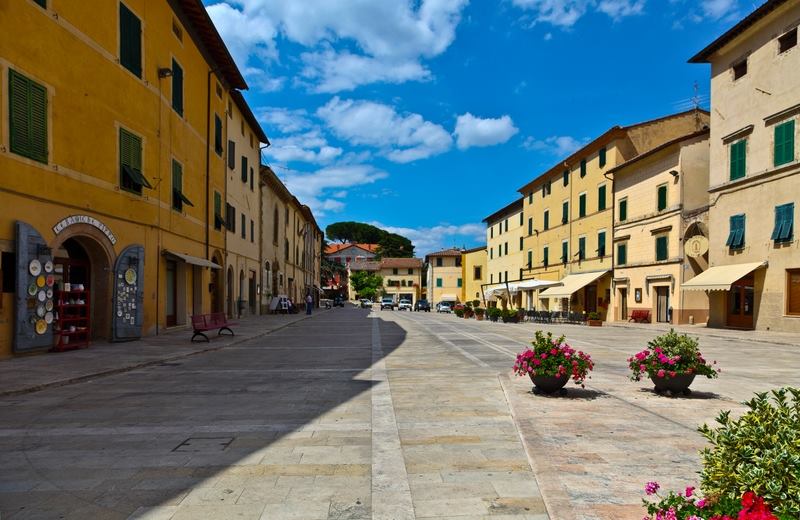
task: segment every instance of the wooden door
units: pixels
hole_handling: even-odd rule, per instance
[[[655,287],[656,293],[656,300],[657,298],[656,307],[657,321],[663,323],[669,322],[669,287]]]
[[[593,284],[586,287],[585,292],[585,308],[586,312],[597,312],[597,286]]]
[[[166,326],[169,327],[177,325],[177,265],[175,261],[167,260],[166,263],[166,307]]]
[[[627,288],[619,288],[619,296],[620,300],[619,311],[620,314],[619,319],[624,321],[628,319],[627,293]]]
[[[727,323],[729,327],[748,329],[753,329],[754,325],[753,317],[754,307],[754,278],[751,276],[747,276],[733,283],[728,294]]]

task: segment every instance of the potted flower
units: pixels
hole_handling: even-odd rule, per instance
[[[480,307],[475,307],[474,310],[476,320],[481,321],[484,319],[485,309]]]
[[[591,312],[589,313],[588,314],[588,318],[587,322],[589,326],[593,326],[598,327],[602,326],[602,322],[600,314],[596,312]]]
[[[669,333],[655,338],[648,343],[648,347],[628,359],[629,366],[632,371],[631,381],[640,381],[642,376],[646,374],[654,383],[656,393],[666,392],[670,395],[679,393],[690,394],[689,387],[697,375],[713,378],[717,377],[720,371],[712,366],[717,362],[708,363],[703,357],[699,350],[697,340],[685,334],[679,335],[672,329]]]
[[[502,315],[502,311],[500,308],[496,307],[489,307],[491,308],[487,309],[487,314],[490,320],[490,321],[497,322],[498,320]]]
[[[580,351],[576,351],[567,344],[563,335],[555,339],[551,332],[536,331],[534,339],[531,343],[532,347],[518,354],[513,369],[516,374],[521,376],[528,375],[535,386],[534,391],[549,394],[561,390],[571,377],[577,385],[582,387],[594,365],[590,355]]]
[[[460,308],[457,308],[453,311],[456,316],[460,318],[463,318],[465,313],[464,309]]]

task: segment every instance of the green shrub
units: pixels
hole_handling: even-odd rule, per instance
[[[479,316],[480,316],[484,315],[485,311],[485,309],[480,307],[475,307],[474,309],[474,313]]]
[[[487,315],[491,320],[495,321],[501,317],[503,313],[501,309],[497,307],[490,307],[487,311]]]
[[[588,319],[591,320],[600,320],[600,314],[596,312],[591,312],[589,313],[588,314]]]
[[[731,419],[729,411],[722,412],[716,420],[720,426],[712,429],[707,424],[698,429],[712,445],[701,452],[703,467],[701,474],[701,486],[706,496],[719,496],[737,498],[747,491],[751,491],[764,498],[778,514],[796,514],[800,509],[800,390],[788,387],[771,391],[771,399],[768,393],[757,393],[756,397],[745,403],[751,409],[735,421]]]
[[[458,317],[460,318],[464,317],[464,309],[458,308],[454,310],[454,314]]]

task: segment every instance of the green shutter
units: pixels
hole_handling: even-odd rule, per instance
[[[549,228],[549,210],[548,212],[544,212],[543,224],[543,228],[544,230],[548,230]]]
[[[519,247],[520,251],[523,250],[523,237],[520,237],[519,240]]]
[[[775,207],[775,226],[772,234],[771,239],[777,242],[781,242],[790,241],[793,236],[793,224],[794,204],[790,203]]]
[[[35,0],[33,1],[41,7],[45,9],[47,8],[46,4],[46,0]]]
[[[13,153],[44,163],[48,162],[47,105],[47,91],[45,87],[12,70],[9,70],[9,114],[10,148]]]
[[[774,134],[774,165],[779,166],[794,161],[794,142],[795,124],[794,120],[790,120],[775,127]]]
[[[617,265],[625,265],[627,262],[627,249],[626,244],[622,243],[617,245]]]
[[[549,264],[549,248],[544,246],[543,251],[543,264],[546,268]]]
[[[242,182],[248,182],[248,160],[246,156],[242,156],[241,159],[241,178]]]
[[[562,253],[561,257],[562,263],[566,264],[568,260],[569,253],[568,252],[569,247],[568,242],[562,242]]]
[[[444,285],[443,284],[442,278],[437,278],[436,282],[436,286],[439,288],[440,288]]]
[[[172,190],[173,196],[172,207],[178,211],[182,210],[182,169],[181,164],[174,160],[172,162]]]
[[[599,150],[599,167],[601,168],[605,166],[606,164],[606,149],[607,148],[603,147]]]
[[[533,259],[533,253],[532,251],[528,251],[527,258],[528,256],[527,262],[527,266],[528,268],[532,267]]]
[[[606,185],[602,185],[598,187],[598,211],[606,210]]]
[[[222,122],[218,115],[215,114],[215,132],[214,137],[215,151],[218,155],[222,155],[223,150],[222,139]]]
[[[667,236],[660,236],[656,238],[656,261],[666,260],[668,257],[668,247]]]
[[[184,108],[183,105],[183,70],[173,58],[172,65],[172,106],[175,111],[182,116]]]
[[[746,173],[746,140],[741,140],[732,144],[730,148],[730,180],[735,180],[744,177]]]
[[[142,173],[142,147],[141,138],[130,132],[121,128],[119,132],[120,186],[136,193],[141,194],[143,186],[153,189],[152,186],[147,180]]]
[[[569,170],[567,169],[565,169],[563,173],[563,186],[568,186],[569,182]]]
[[[581,194],[579,197],[579,218],[585,216],[586,214],[586,194]]]
[[[569,204],[568,202],[564,202],[563,204],[562,202],[562,223],[565,224],[568,222],[569,218]]]
[[[138,77],[141,77],[142,72],[141,59],[141,21],[122,3],[120,3],[120,53],[119,58],[122,65]]]
[[[667,208],[667,185],[663,185],[658,187],[657,196],[657,207],[658,211],[661,211]]]
[[[586,164],[586,160],[584,158],[580,163],[580,176],[584,178],[587,172]]]
[[[606,241],[606,236],[605,232],[601,232],[599,233],[598,234],[598,256],[600,257],[604,257],[605,255]]]
[[[580,237],[579,240],[578,255],[580,260],[586,259],[585,258],[585,249],[586,241],[585,237]]]
[[[459,278],[457,280],[457,287],[462,287],[462,280],[463,279]]]
[[[735,215],[730,217],[730,226],[728,239],[726,241],[726,245],[732,249],[738,249],[744,247],[745,219],[745,215]]]
[[[627,220],[627,199],[622,199],[624,200],[620,200],[619,207],[619,221],[623,222]]]

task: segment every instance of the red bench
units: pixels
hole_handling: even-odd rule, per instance
[[[640,323],[650,323],[650,310],[632,310],[630,316],[629,321]]]
[[[205,332],[218,329],[218,335],[222,335],[222,331],[228,331],[232,337],[234,334],[230,327],[238,324],[237,323],[229,322],[222,312],[208,314],[194,315],[191,317],[194,334],[190,340],[194,343],[196,336],[202,336],[208,343],[209,339]]]

